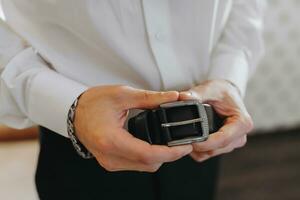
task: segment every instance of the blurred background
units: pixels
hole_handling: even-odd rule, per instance
[[[247,107],[253,117],[256,128],[248,140],[247,146],[223,157],[220,175],[220,180],[218,196],[218,200],[300,200],[300,194],[300,99],[300,7],[300,0],[267,0],[268,5],[265,16],[265,29],[264,34],[266,49],[266,54],[249,83],[247,94],[245,99]]]
[[[282,200],[300,200],[300,194],[300,93],[300,0],[267,0],[268,4],[265,19],[265,29],[264,34],[266,46],[266,54],[256,72],[250,81],[245,101],[249,111],[253,117],[256,128],[249,138],[247,146],[223,157],[220,174],[220,182],[218,188],[218,200]],[[11,200],[37,200],[34,184],[34,174],[38,152],[37,129],[33,128],[19,131],[0,125],[0,199]],[[0,16],[4,17],[1,11]]]

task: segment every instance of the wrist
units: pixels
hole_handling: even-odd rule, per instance
[[[224,88],[231,89],[235,90],[239,95],[241,98],[242,96],[242,94],[240,89],[236,84],[229,80],[225,79],[212,79],[204,81],[201,85],[203,84],[206,85],[219,85],[219,86]]]
[[[77,137],[76,130],[76,125],[75,121],[77,113],[76,112],[78,103],[81,96],[81,95],[78,97],[77,97],[71,106],[68,113],[67,125],[68,127],[68,135],[78,155],[85,159],[89,159],[93,157],[93,156],[79,140]]]

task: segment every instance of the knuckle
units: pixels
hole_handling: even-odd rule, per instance
[[[194,143],[192,144],[193,148],[193,151],[198,152],[198,153],[203,152],[208,150],[210,142],[209,144],[208,141],[204,141],[206,142],[198,143]]]
[[[242,146],[245,146],[247,143],[247,136],[244,136],[242,140]]]
[[[224,135],[221,140],[220,143],[220,147],[223,148],[227,147],[231,142],[230,138],[228,136]]]
[[[203,157],[197,156],[193,156],[193,159],[197,162],[201,162],[201,158]]]
[[[104,167],[106,171],[107,170],[109,172],[114,172],[118,170],[114,167],[112,166],[106,166],[108,167]]]
[[[242,123],[244,126],[247,132],[249,132],[253,130],[254,126],[252,118],[249,116],[244,117],[242,119]]]
[[[117,169],[113,164],[112,162],[105,158],[100,159],[102,160],[98,160],[99,164],[106,170],[110,172],[118,171],[117,170]]]
[[[208,153],[206,156],[199,154],[198,155],[194,155],[193,158],[196,162],[202,162],[208,158],[209,157]]]
[[[199,163],[204,161],[206,159],[202,157],[197,157],[194,159],[196,162],[200,162]]]
[[[146,170],[148,172],[154,173],[155,172],[159,169],[160,166],[158,165],[149,165]]]
[[[116,99],[122,99],[121,97],[125,94],[123,93],[131,89],[131,87],[126,85],[118,85],[114,87],[111,91],[114,95]]]
[[[142,153],[144,154],[141,154],[138,160],[143,164],[146,165],[152,165],[150,164],[154,163],[153,157],[152,157],[150,153],[146,152]]]
[[[239,143],[238,147],[242,147],[246,145],[247,143],[247,136],[244,136],[241,140],[240,145]]]
[[[112,86],[109,90],[110,95],[112,96],[114,101],[117,103],[123,102],[124,101],[124,97],[126,96],[125,94],[129,87],[130,86],[122,85],[115,85],[117,86]]]
[[[215,154],[215,151],[213,149],[212,151],[208,151],[207,154],[210,158],[211,157]]]
[[[117,168],[113,167],[114,166],[110,166],[108,167],[104,167],[106,171],[107,170],[109,172],[114,172],[118,171]]]

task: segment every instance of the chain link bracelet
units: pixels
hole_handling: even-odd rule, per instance
[[[73,102],[73,103],[70,108],[68,113],[67,122],[67,131],[71,141],[78,155],[85,159],[90,159],[94,157],[86,148],[78,139],[76,136],[75,125],[74,127],[75,112],[80,96]]]

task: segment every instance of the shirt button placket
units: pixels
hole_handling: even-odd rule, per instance
[[[155,0],[147,1],[149,0],[144,0],[143,5],[145,21],[147,32],[149,39],[149,43],[156,61],[158,69],[159,69],[165,90],[173,89],[177,89],[186,83],[186,80],[182,66],[179,66],[172,44],[171,37],[170,39],[171,30],[169,16],[169,2],[166,0]]]

